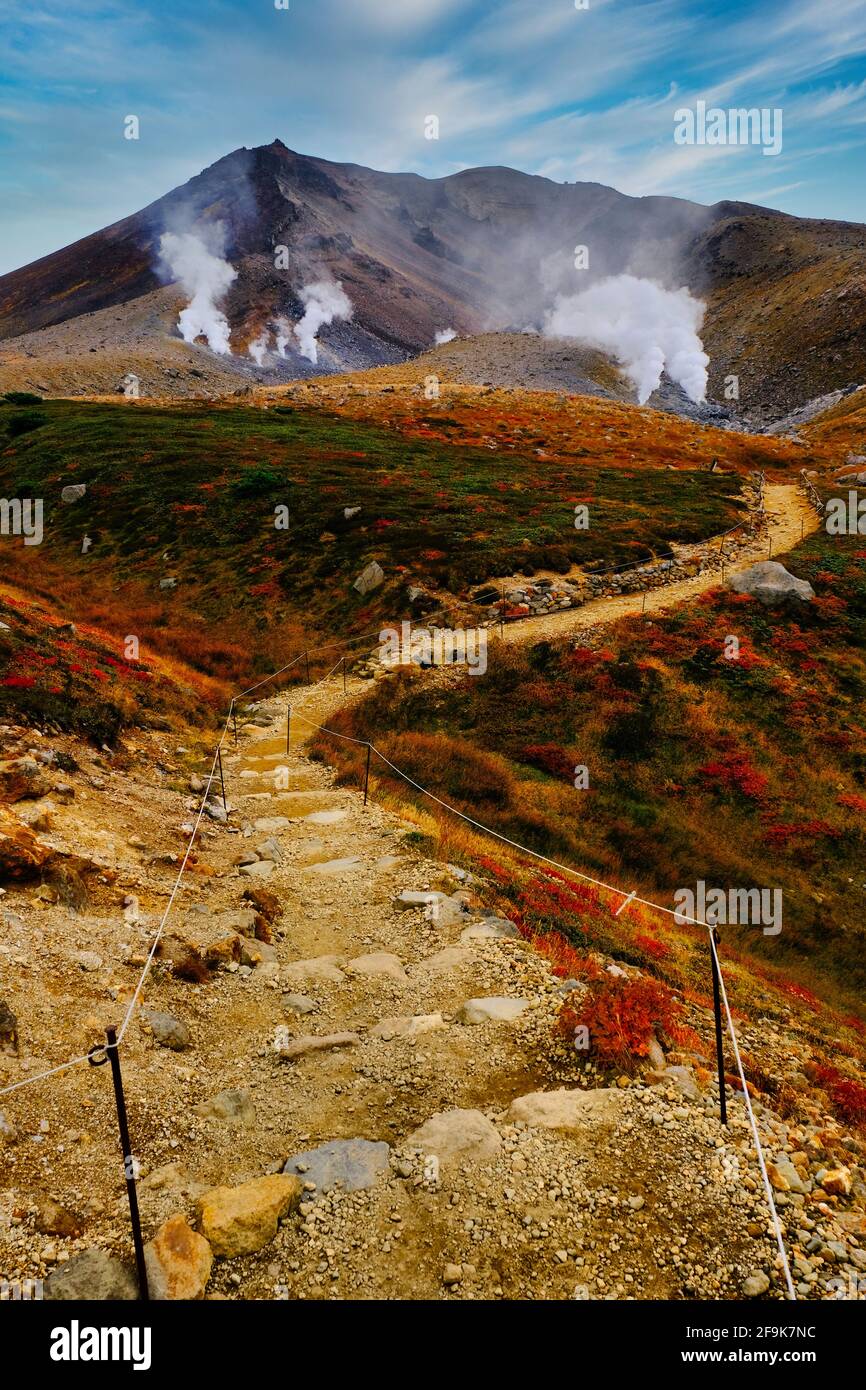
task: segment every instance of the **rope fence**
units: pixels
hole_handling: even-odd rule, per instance
[[[77,1065],[112,1063],[115,1090],[141,1296],[148,1298],[146,1275],[141,1254],[141,1231],[135,1192],[135,1161],[130,1151],[118,1050],[128,1031],[179,892],[221,762],[221,754],[232,725],[237,742],[237,703],[305,662],[308,672],[310,656],[370,639],[368,632],[346,642],[332,642],[312,650],[306,649],[293,660],[233,697],[213,753],[210,769],[186,849],[139,978],[119,1030],[109,1029],[107,1043],[40,1073],[0,1089],[0,1098],[66,1072]],[[720,991],[755,1148],[785,1276],[788,1299],[797,1299],[756,1121],[750,1098],[715,942],[707,923],[594,877],[519,843],[447,802],[396,765],[369,740],[358,739],[307,719],[287,696],[287,752],[293,719],[327,736],[367,749],[364,800],[367,804],[372,755],[422,795],[482,833],[531,858],[620,899],[618,912],[633,902],[649,910],[709,931],[711,959],[719,979]],[[332,678],[342,666],[345,687],[345,650],[325,675],[307,688],[305,698]],[[724,1113],[726,1084],[723,1059],[719,1045],[718,1060],[720,1101]]]

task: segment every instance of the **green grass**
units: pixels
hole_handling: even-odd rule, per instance
[[[404,609],[408,583],[444,586],[456,594],[491,576],[549,568],[563,572],[576,563],[616,565],[727,529],[741,519],[738,478],[700,472],[606,468],[597,460],[565,464],[424,440],[409,440],[381,427],[282,408],[266,411],[187,404],[158,409],[48,401],[33,412],[0,405],[0,440],[7,438],[0,460],[0,486],[5,494],[46,498],[46,546],[65,547],[76,566],[84,530],[93,540],[86,562],[97,581],[104,560],[128,561],[146,583],[174,573],[195,590],[197,611],[211,621],[242,608],[266,615],[282,602],[311,609],[334,629],[350,626],[361,610],[395,616]],[[373,558],[384,568],[388,583],[365,604],[351,588],[359,572]],[[67,507],[58,501],[61,487],[86,482],[87,498]],[[590,506],[590,530],[574,530],[574,507],[579,502]],[[289,507],[289,530],[274,529],[275,507]],[[362,509],[349,520],[342,513],[349,506]]]

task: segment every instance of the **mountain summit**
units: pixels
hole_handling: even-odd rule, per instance
[[[340,280],[354,307],[352,322],[324,330],[322,371],[393,361],[428,348],[441,330],[465,333],[537,326],[559,290],[573,294],[591,280],[628,271],[674,289],[685,286],[708,302],[703,337],[711,362],[710,393],[722,399],[727,376],[738,376],[744,408],[781,416],[812,397],[866,378],[866,228],[856,224],[800,219],[749,204],[726,202],[710,207],[666,197],[633,198],[594,183],[561,184],[505,167],[470,169],[433,181],[412,173],[386,173],[298,154],[278,139],[266,146],[238,149],[141,211],[0,279],[0,341],[0,366],[17,347],[39,359],[53,350],[76,354],[74,328],[88,322],[97,339],[83,350],[91,352],[173,334],[179,292],[168,287],[158,248],[163,232],[207,229],[238,273],[224,303],[234,352],[242,354],[264,325],[280,315],[295,320],[305,311],[299,292],[309,280]],[[589,271],[575,269],[576,247],[588,253]]]

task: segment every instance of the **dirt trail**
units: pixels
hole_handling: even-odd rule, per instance
[[[195,1198],[208,1188],[279,1172],[290,1155],[305,1154],[307,1192],[302,1206],[257,1253],[216,1261],[207,1296],[234,1298],[411,1298],[736,1297],[755,1268],[774,1274],[774,1256],[761,1195],[753,1181],[745,1114],[722,1132],[711,1087],[684,1095],[676,1083],[596,1090],[575,1114],[573,1097],[595,1080],[555,1028],[561,983],[512,930],[480,929],[494,906],[488,889],[418,852],[412,823],[336,784],[331,770],[309,759],[295,718],[291,754],[285,755],[285,698],[262,704],[223,758],[232,813],[228,825],[207,822],[194,866],[166,932],[203,948],[241,932],[243,958],[192,984],[156,963],[122,1050],[146,1239],[175,1212],[195,1221]],[[165,857],[194,804],[182,790],[144,783],[140,772],[102,769],[99,796],[83,775],[76,805],[52,811],[53,839],[108,854],[118,876],[106,900],[77,914],[44,899],[32,925],[35,894],[10,889],[0,911],[0,945],[16,969],[4,971],[4,990],[21,1024],[22,1056],[0,1056],[0,1087],[69,1056],[122,1016],[176,871]],[[1,1106],[19,1138],[0,1145],[0,1276],[45,1279],[68,1259],[93,1247],[129,1258],[130,1246],[109,1088],[103,1073],[83,1067],[5,1098]],[[361,1188],[326,1191],[312,1150],[325,1143],[360,1140]],[[283,905],[270,946],[242,933],[243,891],[259,883]],[[293,710],[319,723],[345,698],[340,685],[293,692]],[[532,1110],[513,1114],[510,1106],[528,1093],[566,1089],[556,1129]],[[158,1045],[146,1011],[154,1009],[189,1028],[189,1046]],[[470,1022],[461,1011],[472,999],[507,1001],[513,1021]],[[46,1235],[45,1196],[75,1214],[81,1234]],[[283,1046],[343,1033],[349,1042],[284,1060],[274,1048],[281,1029]],[[403,889],[442,894],[439,914],[395,901]],[[414,1131],[447,1111],[440,1134],[416,1141]],[[228,1090],[231,1119],[207,1105]],[[129,892],[140,900],[141,918],[122,911]],[[244,873],[240,858],[268,867]]]
[[[646,606],[644,611],[642,593],[596,599],[575,610],[564,610],[553,614],[523,619],[506,626],[501,640],[512,643],[567,636],[586,628],[612,622],[627,615],[658,612],[720,585],[721,577],[717,571],[708,571],[697,576],[646,592]],[[764,539],[752,549],[741,552],[734,568],[741,569],[762,559],[767,559],[771,541],[773,558],[784,555],[800,542],[802,537],[819,529],[820,519],[797,486],[788,484],[769,484],[766,489],[766,507],[770,524],[769,539]]]
[[[334,771],[307,756],[308,720],[321,724],[346,699],[340,682],[292,691],[292,747],[286,753],[286,696],[257,704],[223,756],[230,810],[228,823],[207,820],[166,934],[201,948],[236,939],[242,955],[191,984],[157,961],[122,1050],[146,1239],[177,1212],[196,1222],[196,1200],[205,1190],[279,1172],[293,1155],[306,1188],[302,1204],[255,1253],[215,1261],[206,1296],[233,1299],[739,1298],[756,1282],[780,1298],[782,1285],[742,1104],[731,1098],[731,1128],[721,1129],[711,1067],[678,1066],[659,1084],[606,1085],[556,1030],[562,983],[508,924],[491,921],[493,890],[419,850],[413,822],[336,783]],[[208,763],[142,734],[138,766],[90,759],[75,779],[76,802],[47,811],[52,843],[89,853],[112,870],[103,898],[78,914],[30,889],[9,889],[0,909],[4,990],[21,1024],[22,1056],[0,1055],[0,1088],[72,1055],[121,1019],[176,873],[177,852],[196,803],[183,788]],[[104,1074],[85,1067],[4,1098],[0,1142],[0,1279],[47,1278],[71,1258],[93,1248],[129,1259],[130,1244],[109,1088]],[[793,1034],[769,1038],[761,1022],[742,1025],[741,1044],[782,1072],[803,1063]],[[770,489],[774,547],[782,551],[799,539],[801,512],[795,488]],[[253,939],[246,890],[258,886],[274,895],[282,910],[267,942]],[[555,624],[557,631],[614,617],[634,606],[632,599],[602,601]],[[755,1102],[769,1156],[792,1150],[788,1124]],[[317,1149],[336,1144],[339,1164],[351,1157],[351,1182],[330,1188]],[[160,1045],[149,1009],[189,1029],[188,1046]],[[74,1213],[81,1233],[55,1232],[45,1219],[45,1197]],[[664,607],[718,582],[706,575],[650,597]],[[546,619],[514,626],[508,641],[551,629]],[[817,1279],[798,1286],[801,1296],[822,1294]],[[420,895],[416,905],[399,905],[403,889]],[[791,1242],[800,1214],[786,1209]]]

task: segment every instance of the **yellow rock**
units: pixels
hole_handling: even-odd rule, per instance
[[[851,1188],[851,1173],[845,1166],[825,1172],[821,1178],[821,1188],[830,1195],[845,1196],[849,1195]]]
[[[767,1171],[770,1182],[773,1188],[778,1191],[785,1192],[790,1191],[790,1185],[786,1177],[780,1173],[774,1164],[770,1163],[767,1166]]]
[[[201,1197],[196,1205],[198,1227],[216,1255],[227,1258],[257,1252],[275,1237],[279,1220],[298,1205],[302,1191],[302,1182],[294,1175],[278,1174],[255,1179],[236,1187],[220,1187],[212,1189]]]
[[[213,1255],[208,1241],[191,1228],[182,1214],[176,1214],[164,1223],[152,1241],[144,1248],[150,1297],[159,1300],[198,1300],[204,1297],[213,1261]]]

